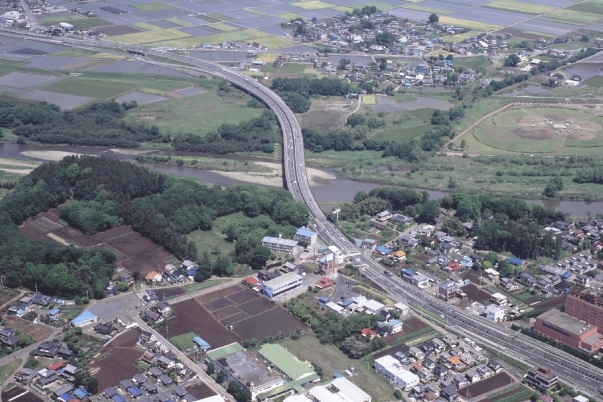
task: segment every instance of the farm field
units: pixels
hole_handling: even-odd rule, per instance
[[[21,331],[30,335],[36,342],[44,340],[51,335],[52,331],[50,327],[39,325],[27,320],[20,319],[14,316],[7,316],[3,318],[5,319],[8,327]]]
[[[480,381],[465,388],[458,390],[459,395],[468,400],[474,398],[502,387],[513,383],[514,381],[506,372],[502,372],[490,378]]]
[[[545,13],[554,9],[554,7],[539,4],[535,4],[528,2],[519,1],[511,0],[498,0],[488,4],[484,7],[499,9],[498,10],[512,11],[525,13],[530,14],[538,14]]]
[[[502,151],[526,153],[543,153],[574,154],[600,152],[603,146],[603,118],[595,114],[588,109],[579,107],[572,108],[551,106],[539,106],[535,107],[519,107],[508,109],[488,118],[464,135],[464,137],[473,137],[483,144]]]
[[[522,402],[526,400],[531,396],[532,392],[530,389],[522,385],[518,385],[516,386],[512,386],[490,395],[486,398],[477,402]]]
[[[42,402],[43,400],[34,393],[27,390],[18,386],[14,386],[9,388],[2,391],[1,395],[2,401],[21,402]]]
[[[144,354],[143,350],[132,347],[113,346],[111,342],[107,347],[103,348],[99,357],[90,363],[90,368],[98,367],[100,370],[94,375],[98,380],[98,385],[101,390],[111,386],[116,386],[121,380],[130,379],[136,374],[143,373],[140,369],[133,365],[133,362],[140,358]]]

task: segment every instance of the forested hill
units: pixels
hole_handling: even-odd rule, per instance
[[[151,172],[143,167],[110,159],[87,156],[81,157],[70,156],[57,163],[41,165],[19,182],[13,191],[0,201],[0,274],[5,275],[5,284],[11,287],[25,286],[33,289],[36,284],[41,291],[66,297],[83,296],[87,292],[101,299],[113,273],[115,256],[108,251],[88,250],[27,239],[16,228],[28,218],[63,204],[62,218],[85,233],[92,233],[125,223],[181,259],[198,260],[196,247],[185,236],[193,230],[210,230],[216,217],[241,212],[252,218],[262,214],[270,215],[272,229],[306,224],[308,216],[306,205],[294,201],[285,189],[266,189],[249,186],[237,186],[224,189],[218,186],[207,186],[191,181]],[[237,241],[240,251],[236,257],[241,262],[248,263],[262,239],[240,237]]]

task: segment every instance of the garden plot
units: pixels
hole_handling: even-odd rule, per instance
[[[145,93],[136,91],[133,91],[129,93],[116,98],[116,101],[121,102],[125,102],[136,101],[140,105],[144,105],[158,102],[168,100],[168,98],[162,96],[150,94]]]
[[[535,19],[520,23],[515,26],[516,29],[535,32],[540,32],[544,34],[557,35],[555,36],[563,35],[580,28],[579,26]]]
[[[38,101],[46,101],[46,102],[58,105],[63,110],[72,108],[83,104],[95,99],[96,98],[75,95],[71,95],[39,90],[35,90],[30,92],[19,95],[19,98]]]

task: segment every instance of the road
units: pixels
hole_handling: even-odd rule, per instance
[[[154,49],[143,49],[132,46],[102,42],[90,42],[65,38],[56,38],[30,33],[17,33],[9,30],[0,30],[10,36],[21,38],[26,37],[41,41],[65,44],[80,48],[107,48],[117,51],[144,51],[147,56],[151,55],[189,64],[217,77],[225,79],[244,90],[263,100],[275,113],[283,133],[283,159],[286,184],[295,199],[306,204],[310,212],[309,221],[327,243],[336,246],[357,265],[362,266],[366,274],[396,300],[410,301],[437,316],[444,315],[449,321],[448,329],[479,339],[501,353],[509,355],[531,366],[546,365],[552,368],[563,383],[570,384],[584,393],[602,400],[598,391],[600,385],[603,381],[603,371],[575,357],[523,335],[518,335],[506,328],[496,328],[495,324],[487,320],[450,307],[443,301],[421,291],[398,277],[391,278],[384,275],[383,270],[370,256],[366,256],[333,225],[326,218],[314,199],[307,177],[305,165],[303,140],[298,122],[294,114],[279,96],[265,86],[231,68],[188,57]],[[146,61],[146,57],[140,57]]]

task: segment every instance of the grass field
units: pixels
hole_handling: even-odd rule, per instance
[[[180,26],[185,27],[193,26],[194,24],[191,23],[177,18],[167,18],[166,21],[167,21]]]
[[[113,25],[109,22],[100,18],[94,17],[96,18],[89,18],[73,20],[70,22],[74,27],[76,29],[88,29],[94,27]]]
[[[191,83],[189,82],[173,80],[153,80],[144,86],[143,89],[149,89],[158,91],[163,92],[167,92],[181,89],[191,87]]]
[[[97,52],[85,49],[82,49],[72,48],[67,50],[59,52],[54,54],[55,56],[68,57],[89,57],[94,56],[100,54]]]
[[[222,124],[226,122],[234,124],[260,116],[264,109],[249,108],[245,106],[251,97],[241,91],[235,90],[223,96],[218,95],[215,88],[204,86],[208,91],[207,93],[179,99],[174,99],[168,102],[162,102],[139,106],[128,113],[127,119],[139,122],[151,123],[158,126],[163,132],[180,133],[190,133],[204,135],[208,132],[216,129]],[[160,84],[156,89],[165,89],[167,84]]]
[[[603,76],[599,75],[596,75],[582,82],[582,83],[592,87],[599,88],[603,87]]]
[[[22,360],[18,359],[14,360],[12,360],[4,365],[0,366],[0,383],[4,382],[9,377],[17,370],[22,362]]]
[[[301,16],[296,14],[290,13],[283,13],[276,16],[287,20],[290,20],[298,18],[304,18]]]
[[[190,47],[199,46],[200,43],[205,43],[216,44],[231,41],[243,41],[265,37],[265,33],[252,29],[229,32],[226,32],[208,35],[197,36],[193,37],[187,34],[187,37],[175,38],[166,38],[162,40],[161,31],[155,39],[156,43],[149,43],[148,46],[159,46],[182,47]],[[132,34],[136,36],[140,34]]]
[[[587,1],[576,4],[566,8],[565,10],[580,11],[580,12],[596,14],[603,15],[603,3],[599,0],[587,0]]]
[[[445,10],[431,7],[421,6],[420,3],[418,5],[414,4],[409,5],[402,7],[404,8],[412,10],[429,12],[432,13],[442,14],[444,15],[452,13],[453,12],[449,10]]]
[[[198,335],[192,332],[191,332],[169,338],[169,342],[180,350],[183,351],[193,347],[194,345],[193,338]]]
[[[133,25],[137,27],[141,28],[147,31],[158,31],[163,29],[149,23],[141,22],[137,22],[132,24]]]
[[[152,1],[154,2],[140,3],[136,4],[132,4],[132,7],[134,7],[139,9],[143,11],[155,11],[166,10],[174,8],[174,7],[168,4],[158,1]]]
[[[354,9],[350,7],[342,6],[335,6],[330,8],[344,13],[348,12],[352,12]]]
[[[364,95],[362,98],[362,103],[368,105],[373,105],[377,103],[375,95]]]
[[[184,288],[187,293],[191,293],[225,283],[229,281],[229,279],[212,279],[199,283],[194,283],[188,284],[182,287]]]
[[[270,49],[274,49],[291,46],[292,42],[286,39],[280,37],[270,36],[264,36],[255,39],[255,42],[258,42],[265,47]],[[272,62],[277,57],[271,57]]]
[[[301,127],[306,127],[313,128],[322,132],[326,132],[340,129],[344,127],[345,116],[355,109],[357,102],[356,100],[335,99],[328,98],[324,99],[316,99],[312,100],[310,110],[305,113],[297,115]]]
[[[291,63],[287,63],[280,67],[275,67],[267,65],[263,66],[262,67],[262,71],[265,72],[275,72],[298,73],[303,73],[305,70],[306,65],[304,64]]]
[[[557,7],[536,4],[532,4],[528,2],[519,1],[511,0],[498,0],[491,3],[486,4],[485,7],[497,9],[506,11],[510,11],[531,14],[540,14],[545,13],[552,10]]]
[[[287,339],[279,343],[290,352],[299,358],[316,364],[322,368],[324,373],[323,379],[328,379],[333,378],[333,374],[342,372],[352,366],[355,368],[357,374],[350,378],[350,380],[370,395],[374,402],[382,402],[394,400],[393,389],[385,379],[374,371],[372,368],[368,368],[366,363],[362,361],[351,359],[344,355],[336,346],[328,344],[321,344],[313,334],[307,334],[296,340]]]
[[[502,27],[494,24],[483,23],[475,21],[471,21],[462,19],[445,16],[441,16],[439,20],[440,23],[448,25],[453,25],[475,30],[482,31],[492,31],[500,29]]]
[[[65,15],[61,16],[52,15],[48,16],[39,17],[39,22],[43,25],[48,26],[60,23],[61,22],[67,22],[73,24],[74,21],[86,19],[86,17],[75,14],[70,15],[66,16]]]
[[[309,10],[316,10],[321,9],[328,8],[332,7],[332,4],[317,0],[311,0],[307,1],[302,1],[294,3],[291,4],[295,6]]]
[[[221,31],[224,32],[229,32],[236,31],[239,29],[237,28],[220,22],[217,22],[213,23],[207,24],[207,26]]]
[[[550,21],[557,22],[572,24],[583,25],[581,26],[592,24],[598,21],[601,17],[600,15],[578,11],[565,9],[561,10],[556,10],[549,13],[539,19]]]
[[[101,80],[85,78],[80,77],[76,77],[54,83],[44,88],[44,90],[57,92],[61,93],[102,98],[110,98],[131,90],[137,87],[139,85],[117,81]]]
[[[183,32],[176,29],[161,29],[152,31],[109,37],[104,39],[121,44],[136,43],[145,44],[153,42],[166,41],[191,37],[192,35]],[[197,36],[197,44],[200,43]]]

